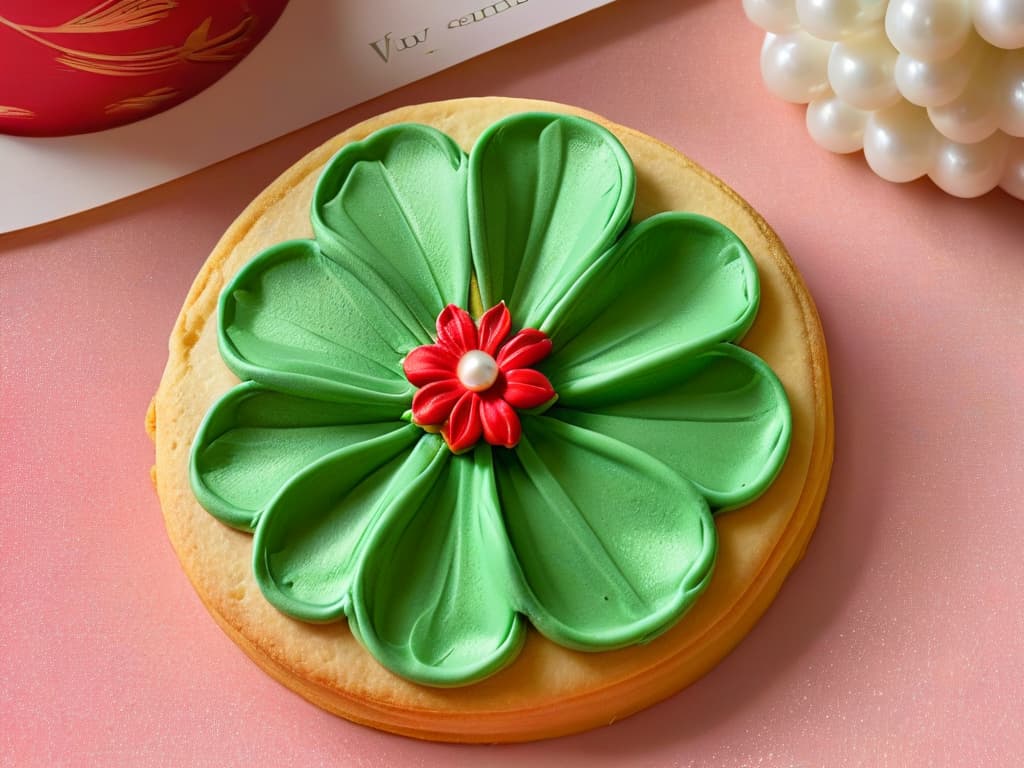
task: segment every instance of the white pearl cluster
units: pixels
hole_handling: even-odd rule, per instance
[[[884,179],[905,183],[926,174],[943,190],[959,197],[976,197],[998,186],[1017,198],[1024,199],[1024,0],[742,0],[747,17],[768,32],[761,51],[761,70],[769,90],[787,101],[807,104],[806,120],[809,133],[819,145],[835,153],[863,151],[869,166]]]

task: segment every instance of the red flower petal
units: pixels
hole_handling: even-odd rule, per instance
[[[430,383],[418,390],[413,398],[412,407],[414,422],[421,425],[435,425],[442,424],[450,415],[456,403],[466,390],[457,379],[453,378]]]
[[[549,401],[555,396],[555,392],[545,375],[534,369],[519,369],[505,372],[506,385],[502,395],[508,404],[518,409],[528,409],[535,408]]]
[[[462,453],[474,446],[481,439],[482,427],[480,415],[480,396],[474,392],[466,391],[458,400],[452,409],[448,420],[442,428],[442,435],[453,453]]]
[[[435,344],[421,346],[413,350],[405,359],[403,363],[403,370],[408,380],[415,386],[420,387],[438,381],[455,377],[458,363],[458,358],[442,346]]]
[[[483,314],[479,321],[478,328],[478,339],[479,349],[493,356],[510,331],[511,325],[510,313],[503,301]]]
[[[514,409],[503,399],[499,397],[482,397],[480,411],[484,438],[489,444],[513,448],[518,444],[521,434],[521,426],[519,418]]]
[[[496,360],[500,369],[507,372],[516,369],[525,368],[535,364],[547,356],[551,350],[553,344],[543,332],[533,329],[523,329],[509,340],[500,350]]]
[[[483,438],[493,446],[515,447],[521,439],[522,429],[518,409],[531,409],[552,402],[556,395],[546,376],[530,367],[551,353],[552,343],[544,333],[535,329],[524,329],[506,341],[511,329],[511,314],[503,301],[485,312],[476,325],[466,311],[454,305],[447,305],[437,319],[437,343],[413,349],[402,363],[407,380],[419,388],[412,402],[413,421],[429,431],[435,431],[438,426],[450,450],[457,454],[470,450]],[[465,354],[475,350],[475,354],[491,355],[498,365],[497,378],[484,392],[469,391],[459,378],[458,371]]]
[[[466,311],[450,303],[439,315],[436,326],[438,335],[437,343],[456,356],[460,356],[470,350],[477,348],[477,331],[472,319]]]

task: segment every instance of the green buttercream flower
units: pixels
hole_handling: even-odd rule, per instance
[[[757,497],[778,473],[788,450],[791,418],[783,388],[763,361],[734,344],[752,324],[760,297],[755,264],[741,242],[723,226],[697,215],[667,212],[627,227],[634,200],[634,169],[622,145],[603,127],[576,117],[529,113],[500,120],[482,135],[468,156],[445,135],[427,126],[399,124],[346,147],[327,164],[311,206],[314,239],[285,242],[258,254],[226,287],[219,306],[219,340],[224,361],[243,381],[214,404],[197,434],[190,463],[193,489],[203,506],[228,525],[254,532],[254,574],[268,600],[286,614],[316,622],[347,618],[354,633],[381,663],[406,678],[433,685],[461,685],[493,673],[516,657],[529,622],[554,643],[585,650],[611,649],[646,640],[668,628],[692,603],[710,579],[717,543],[711,511],[740,506]],[[478,326],[456,309],[498,308]],[[518,352],[541,340],[545,355]]]

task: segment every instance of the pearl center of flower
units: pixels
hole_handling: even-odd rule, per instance
[[[494,357],[480,350],[472,350],[467,352],[461,357],[457,366],[457,376],[461,384],[469,391],[480,392],[487,390],[494,384],[498,376],[499,369]]]

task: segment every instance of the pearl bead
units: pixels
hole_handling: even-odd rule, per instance
[[[966,46],[951,58],[936,62],[925,62],[902,53],[898,56],[894,70],[894,79],[901,94],[911,103],[924,107],[940,106],[953,100],[959,96],[967,85],[970,75],[970,66],[964,61],[970,48]]]
[[[1005,163],[1005,168],[999,182],[1000,187],[1012,196],[1024,201],[1024,139],[1011,140]]]
[[[756,25],[768,32],[777,33],[783,33],[796,29],[799,24],[793,0],[743,0],[743,8],[748,18]]]
[[[832,89],[840,98],[854,107],[864,110],[873,110],[890,106],[901,98],[895,83],[893,71],[898,54],[882,33],[875,32],[856,36],[833,45],[828,64],[828,76]]]
[[[924,110],[900,101],[896,106],[870,114],[867,122],[864,135],[864,152],[867,162],[877,175],[887,180],[895,182],[906,182],[918,178],[927,172],[931,163],[933,142],[936,135]]]
[[[893,75],[896,80],[896,86],[906,100],[919,106],[937,106],[950,102],[964,91],[971,73],[961,67],[949,67],[947,63],[954,59],[948,58],[944,61],[922,61],[900,52]]]
[[[967,0],[892,0],[888,8],[885,19],[885,30],[893,44],[900,52],[925,61],[934,61],[947,58],[952,55],[964,44],[971,29],[971,20]]]
[[[781,35],[767,34],[761,51],[761,66],[764,82],[771,91],[784,100],[799,103],[806,103],[828,91],[828,58],[832,44],[813,37],[801,31],[795,31]]]
[[[860,0],[862,19],[865,21],[876,22],[884,18],[887,8],[889,0]]]
[[[974,0],[972,9],[974,25],[980,35],[987,41],[997,47],[1011,50],[1024,47],[1024,0]]]
[[[863,145],[863,134],[868,114],[851,106],[832,94],[815,100],[808,105],[806,116],[807,129],[817,144],[831,152],[840,153],[848,153],[860,150]]]
[[[967,144],[945,141],[940,144],[934,166],[928,174],[937,185],[949,194],[965,198],[977,197],[991,190],[998,184],[1003,173],[1009,141],[1005,134],[998,132],[982,142]]]
[[[1003,82],[1000,126],[1003,131],[1012,136],[1024,137],[1024,50],[1005,53],[1003,64]]]
[[[860,21],[861,11],[859,0],[796,0],[796,13],[800,23],[807,32],[820,39],[838,41],[855,31]]]
[[[498,376],[499,370],[495,359],[488,354],[480,350],[472,350],[465,353],[459,360],[456,373],[460,383],[469,391],[480,392],[489,389],[495,382]]]
[[[999,128],[1000,116],[996,102],[995,94],[985,79],[975,77],[961,95],[947,104],[937,107],[928,107],[928,114],[935,128],[945,137],[954,142],[965,143],[975,143],[990,137]]]

